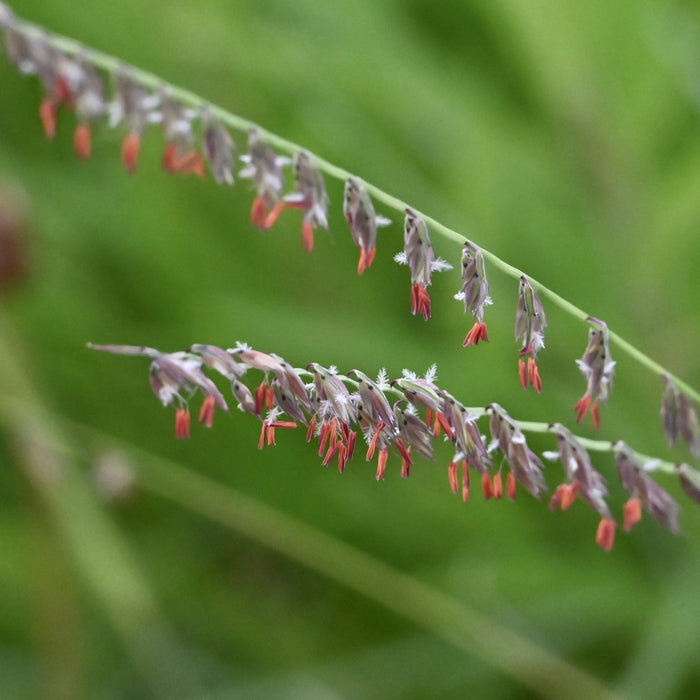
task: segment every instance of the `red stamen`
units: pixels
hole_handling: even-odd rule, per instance
[[[378,441],[380,437],[381,431],[385,424],[381,420],[375,428],[375,430],[369,445],[366,457],[366,461],[370,461],[372,458],[376,449]]]
[[[322,462],[322,466],[327,467],[330,463],[334,455],[335,455],[339,448],[340,443],[330,447],[329,448]]]
[[[469,331],[463,343],[463,347],[466,347],[470,345],[478,345],[480,341],[488,342],[488,336],[487,327],[484,322],[477,321]]]
[[[624,527],[625,531],[629,532],[635,524],[641,520],[642,516],[642,501],[637,497],[632,497],[623,505],[624,523]]]
[[[577,422],[581,422],[581,421],[585,416],[588,411],[591,401],[590,397],[587,392],[579,401],[575,404],[574,409],[577,415]]]
[[[568,510],[573,504],[576,499],[579,488],[578,481],[568,486],[563,497],[561,501],[561,510],[564,511]]]
[[[515,501],[516,498],[517,484],[516,478],[512,472],[509,472],[507,479],[507,496],[511,501]]]
[[[349,460],[353,457],[356,441],[357,436],[357,432],[349,430],[346,444],[347,446],[347,452],[346,459]]]
[[[439,437],[439,428],[443,428],[442,429],[451,440],[453,436],[453,431],[446,418],[441,412],[437,412],[435,418],[435,428],[434,433],[435,437]]]
[[[376,253],[376,247],[369,249],[369,250],[363,247],[360,247],[360,258],[358,264],[357,272],[361,275],[367,269],[371,266],[374,260]]]
[[[304,221],[302,225],[303,243],[305,250],[309,253],[313,250],[314,242],[314,229],[313,224],[309,221]]]
[[[408,478],[410,474],[410,468],[412,461],[410,447],[406,446],[401,439],[397,438],[395,442],[396,446],[402,457],[401,478]]]
[[[204,160],[201,154],[192,149],[188,151],[181,156],[178,155],[177,148],[172,142],[167,145],[163,155],[162,164],[163,169],[170,173],[183,175],[194,174],[200,177],[204,177],[205,173],[205,169]]]
[[[270,212],[264,219],[264,227],[266,230],[272,227],[276,222],[284,210],[286,205],[286,202],[281,201],[276,204]]]
[[[261,427],[261,431],[258,444],[258,450],[262,450],[265,444],[267,435],[267,423],[263,420]]]
[[[91,136],[90,127],[86,124],[78,124],[74,133],[74,149],[76,154],[80,159],[85,160],[89,159],[91,152]]]
[[[306,435],[306,443],[310,442],[314,437],[317,419],[316,414],[313,414],[310,419]]]
[[[46,138],[50,140],[55,138],[57,126],[55,105],[52,99],[47,97],[42,100],[39,111],[40,117]]]
[[[503,490],[502,476],[500,472],[499,472],[494,475],[493,482],[493,497],[498,500],[502,498]]]
[[[268,386],[266,381],[263,381],[256,390],[255,395],[255,410],[257,416],[261,416],[263,406],[265,402],[267,390]]]
[[[467,461],[463,459],[462,464],[462,500],[466,503],[469,497],[470,479]]]
[[[174,165],[174,172],[183,175],[194,174],[201,178],[205,176],[205,169],[204,160],[201,154],[192,149],[175,160]]]
[[[528,386],[528,378],[526,366],[525,361],[521,358],[519,358],[518,363],[518,369],[521,386],[526,390]]]
[[[203,424],[208,428],[211,428],[213,424],[216,402],[215,396],[209,394],[204,400],[201,407],[199,417],[199,422]]]
[[[296,423],[292,421],[268,421],[264,421],[258,446],[258,449],[262,449],[263,443],[266,442],[267,446],[276,446],[275,431],[276,428],[294,428],[298,427]]]
[[[459,464],[453,461],[449,464],[448,471],[448,477],[451,491],[455,494],[459,493],[458,472],[458,468]]]
[[[420,284],[416,283],[412,285],[411,295],[412,297],[412,311],[413,315],[422,314],[426,322],[431,316],[431,300],[426,288]]]
[[[360,256],[357,269],[358,275],[362,275],[366,268],[370,266],[366,262],[366,252],[364,247],[360,247]]]
[[[195,152],[195,156],[192,160],[191,166],[187,172],[195,175],[201,178],[205,178],[206,170],[205,161],[203,155]]]
[[[574,406],[577,416],[577,422],[580,422],[585,416],[590,408],[593,425],[597,431],[600,427],[600,418],[599,407],[597,401],[592,401],[590,396],[587,392]]]
[[[383,480],[385,475],[386,468],[386,464],[388,459],[388,449],[384,448],[379,451],[376,478],[378,480]]]
[[[339,442],[341,442],[337,427],[338,424],[337,419],[333,419],[332,423],[333,429],[329,435],[329,443],[330,447],[334,447]]]
[[[177,157],[176,148],[174,144],[167,144],[163,156],[162,161],[162,165],[163,169],[167,172],[173,173],[177,172],[176,165],[177,161]]]
[[[330,435],[335,433],[336,427],[336,423],[335,419],[328,423],[324,423],[321,428],[319,443],[318,455],[321,456],[325,451],[327,442]]]
[[[61,76],[57,80],[54,86],[54,94],[53,98],[55,106],[58,107],[64,104],[68,104],[69,107],[74,108],[74,99],[68,86],[68,84],[65,78]]]
[[[527,361],[527,366],[528,380],[530,384],[535,388],[538,393],[542,393],[542,384],[538,369],[536,362],[533,358],[529,357]]]
[[[251,223],[263,232],[265,229],[265,220],[267,216],[267,209],[264,200],[259,196],[254,199],[251,211]]]
[[[130,173],[134,173],[136,170],[138,158],[140,151],[141,140],[138,134],[132,132],[126,135],[122,143],[121,155],[123,164],[126,170]]]
[[[427,426],[435,425],[434,424],[434,418],[432,409],[428,408],[426,410],[426,417],[425,422]],[[434,436],[437,437],[437,435]]]
[[[560,484],[557,488],[550,502],[550,509],[554,510],[558,504],[561,510],[565,511],[569,509],[575,500],[579,489],[579,485],[577,481],[572,484]]]
[[[376,247],[373,247],[368,251],[367,256],[367,268],[368,268],[372,265],[375,258],[376,252]]]
[[[265,405],[268,410],[272,410],[275,405],[275,397],[274,388],[268,384],[267,390],[265,396]]]
[[[177,408],[175,416],[175,433],[176,439],[186,439],[190,437],[190,414],[188,408]]]
[[[606,551],[610,551],[614,544],[616,529],[616,525],[615,521],[607,517],[603,517],[599,524],[596,535],[596,542],[600,547]]]
[[[488,500],[494,496],[494,485],[492,480],[490,476],[486,471],[482,475],[482,489],[485,500]]]
[[[338,469],[340,473],[344,472],[347,459],[347,451],[346,446],[342,443],[338,443],[337,447],[338,455]]]

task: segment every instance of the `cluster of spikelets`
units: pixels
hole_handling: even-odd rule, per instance
[[[150,357],[150,384],[161,403],[175,407],[175,437],[190,437],[190,399],[197,393],[204,395],[198,421],[211,428],[216,410],[230,411],[224,395],[204,370],[214,371],[228,380],[238,408],[261,422],[259,448],[276,444],[276,430],[306,426],[306,441],[318,440],[318,453],[325,467],[335,462],[342,473],[357,451],[358,435],[366,447],[365,460],[377,459],[376,479],[383,479],[391,452],[401,460],[401,477],[409,477],[415,454],[432,460],[435,440],[442,438],[454,448],[448,467],[449,486],[466,501],[470,492],[470,470],[478,473],[484,497],[499,499],[505,494],[514,501],[518,484],[539,500],[548,490],[541,459],[529,448],[523,431],[502,407],[494,403],[483,409],[469,408],[438,384],[434,366],[423,377],[405,369],[401,377],[391,382],[383,370],[375,381],[356,368],[343,375],[335,368],[311,363],[304,369],[295,368],[277,354],[261,352],[241,343],[227,350],[199,343],[185,352],[165,353],[144,346],[90,345],[94,349],[119,354]],[[582,441],[558,422],[546,428],[556,437],[556,450],[543,453],[545,458],[560,460],[564,474],[550,501],[550,507],[567,510],[578,497],[601,515],[595,541],[606,550],[613,546],[617,523],[607,502],[608,492],[604,477],[596,470]],[[663,463],[643,458],[621,441],[612,445],[622,485],[629,496],[623,508],[623,525],[626,531],[639,521],[644,509],[671,532],[679,532],[677,502],[649,476]],[[679,402],[682,396],[670,386],[664,406],[667,425],[675,439],[681,433],[697,442],[697,416],[693,427]],[[672,467],[685,491],[696,501],[700,500],[700,475],[685,463]],[[479,427],[480,419],[488,420],[488,436]],[[243,381],[257,371],[260,381]]]
[[[206,103],[197,109],[184,105],[164,83],[155,89],[144,87],[135,70],[121,63],[108,77],[95,66],[88,50],[71,54],[57,48],[47,33],[30,30],[15,18],[5,6],[0,5],[0,20],[9,57],[22,73],[39,76],[45,93],[38,111],[47,139],[55,139],[59,115],[64,109],[75,113],[74,147],[78,158],[88,159],[92,151],[92,131],[95,125],[105,123],[124,132],[120,156],[127,171],[133,173],[137,168],[141,143],[149,126],[161,128],[165,142],[161,166],[168,173],[204,177],[209,169],[217,183],[232,185],[236,176],[252,180],[256,193],[251,209],[251,222],[262,231],[272,228],[287,207],[302,210],[302,241],[307,252],[313,249],[315,228],[328,228],[328,197],[323,176],[310,153],[301,149],[291,158],[276,154],[257,127],[248,130],[248,151],[237,159],[237,148],[231,134]],[[433,272],[452,269],[452,265],[435,255],[425,220],[409,208],[405,209],[404,248],[394,259],[410,268],[412,314],[431,318],[431,299],[428,291]],[[534,286],[523,276],[517,304],[516,339],[520,344],[519,374],[522,385],[541,391],[542,385],[536,361],[537,352],[544,347],[545,314]],[[360,275],[374,263],[378,229],[392,221],[376,213],[371,197],[358,178],[347,177],[342,208],[353,240],[359,251],[358,271]],[[463,342],[466,346],[489,340],[483,311],[491,302],[482,251],[470,241],[465,241],[461,264],[462,282],[456,298],[464,301],[465,312],[473,314],[474,324]],[[293,169],[294,190],[285,194],[285,165]],[[587,396],[583,414],[591,402],[597,420],[596,400],[606,398],[595,391]],[[614,363],[610,363],[606,375],[611,373]],[[235,172],[238,159],[243,165]]]
[[[485,498],[503,496],[502,464],[508,464],[504,493],[514,500],[517,483],[539,499],[547,489],[540,458],[528,448],[522,429],[497,403],[482,409],[468,409],[437,384],[434,369],[421,378],[409,371],[391,383],[382,372],[376,383],[356,369],[344,376],[314,363],[296,370],[277,355],[263,353],[241,345],[227,351],[208,345],[194,345],[188,352],[164,353],[145,347],[102,345],[93,348],[151,358],[151,387],[164,405],[175,405],[176,437],[190,436],[189,400],[199,391],[205,396],[198,420],[211,427],[216,409],[229,411],[225,398],[203,369],[215,370],[229,380],[239,409],[261,420],[260,447],[275,444],[275,429],[307,426],[307,440],[317,439],[324,466],[335,460],[341,472],[354,454],[358,433],[367,444],[367,461],[377,455],[377,478],[382,478],[392,449],[401,459],[401,476],[408,476],[415,454],[432,459],[435,440],[441,436],[455,447],[449,466],[449,486],[467,500],[470,469],[478,471]],[[247,128],[247,153],[241,155],[218,110],[198,99],[196,107],[178,97],[179,91],[161,82],[154,87],[139,70],[114,61],[101,68],[94,52],[60,40],[18,19],[0,2],[0,24],[9,58],[22,73],[39,76],[45,92],[38,112],[47,138],[56,138],[58,115],[67,110],[75,116],[74,149],[82,160],[91,156],[93,127],[106,123],[122,132],[121,162],[129,173],[137,170],[141,143],[148,128],[161,128],[165,142],[161,165],[167,173],[204,177],[209,170],[218,184],[232,185],[236,177],[251,179],[256,192],[251,210],[251,223],[262,231],[271,228],[288,207],[302,211],[302,245],[311,252],[316,228],[328,229],[328,196],[318,160],[307,151],[296,148],[290,157],[277,154],[260,128]],[[700,474],[686,464],[675,465],[641,456],[620,441],[607,446],[614,453],[622,485],[630,495],[623,509],[623,526],[629,531],[645,510],[672,532],[678,532],[678,504],[649,477],[653,471],[677,473],[684,489],[695,501],[700,501]],[[596,540],[605,550],[613,546],[616,522],[606,501],[608,494],[604,478],[595,470],[582,441],[559,423],[544,427],[556,436],[557,451],[543,455],[561,460],[566,478],[555,490],[550,505],[565,510],[578,498],[588,503],[601,517]],[[453,265],[435,256],[426,220],[411,208],[404,209],[404,248],[394,259],[411,270],[411,312],[428,320],[431,314],[430,286],[433,272],[451,269]],[[546,315],[535,284],[524,275],[520,276],[515,317],[515,337],[519,347],[518,370],[521,387],[543,391],[536,355],[544,346]],[[589,316],[589,341],[578,365],[586,381],[586,391],[574,407],[578,422],[590,413],[595,428],[600,428],[600,405],[609,398],[615,368],[605,322]],[[461,261],[461,286],[455,296],[475,320],[462,345],[469,346],[489,341],[484,308],[492,303],[483,252],[472,241],[464,240]],[[352,239],[359,250],[358,273],[362,274],[375,260],[378,229],[392,222],[377,213],[367,188],[357,177],[346,177],[343,211]],[[694,456],[700,456],[700,431],[695,403],[667,375],[662,410],[665,433],[673,446],[682,436]],[[250,387],[241,380],[249,369],[264,373],[258,387]],[[294,189],[285,193],[285,168],[292,166]],[[488,416],[490,436],[481,433],[477,421]]]

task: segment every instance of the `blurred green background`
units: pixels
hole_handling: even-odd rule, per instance
[[[659,479],[682,504],[683,534],[675,538],[647,517],[607,555],[593,543],[598,517],[581,503],[562,515],[522,493],[516,502],[485,502],[477,492],[466,506],[449,491],[446,470],[451,452],[440,448],[434,464],[417,460],[410,479],[401,481],[395,457],[382,484],[374,481],[374,466],[356,458],[344,475],[323,467],[299,430],[278,434],[278,447],[257,451],[258,423],[242,415],[218,416],[212,431],[195,424],[191,441],[174,441],[172,411],[161,408],[147,385],[147,361],[88,352],[85,342],[146,344],[171,352],[201,341],[228,347],[240,340],[302,366],[313,361],[366,371],[439,368],[441,383],[470,406],[499,401],[516,418],[573,423],[573,405],[585,389],[574,361],[585,349],[587,329],[546,303],[550,327],[540,361],[544,393],[523,392],[518,383],[513,326],[518,283],[493,271],[488,345],[464,350],[460,344],[471,323],[452,296],[460,285],[457,271],[434,276],[432,321],[411,317],[409,272],[391,261],[403,244],[399,214],[380,235],[376,264],[358,279],[357,254],[342,219],[342,183],[330,181],[331,233],[319,232],[313,254],[302,251],[298,212],[289,212],[264,236],[249,225],[250,183],[238,181],[233,189],[161,173],[162,134],[149,130],[136,176],[127,176],[118,160],[122,132],[96,128],[92,160],[80,163],[72,153],[73,115],[63,113],[54,143],[45,141],[38,116],[39,81],[20,76],[4,56],[0,60],[0,192],[11,210],[24,211],[27,267],[1,301],[0,568],[0,697],[7,698],[536,698],[539,692],[514,677],[523,650],[505,641],[495,655],[448,644],[450,622],[418,609],[423,625],[366,595],[404,596],[403,578],[379,593],[373,566],[342,564],[347,543],[404,575],[489,617],[463,639],[507,628],[629,698],[690,698],[700,689],[700,596],[700,513],[671,479]],[[159,75],[310,149],[458,230],[590,312],[695,387],[700,386],[700,235],[700,9],[681,1],[395,0],[336,3],[307,0],[88,3],[24,0],[14,8],[22,16]],[[623,439],[646,453],[680,461],[689,455],[665,448],[658,413],[663,382],[612,348],[619,365],[612,400],[602,411],[601,439]],[[609,479],[615,513],[624,501],[610,456],[595,461]],[[556,683],[559,665],[530,668],[535,687]],[[140,474],[133,489],[104,484],[124,472]],[[458,265],[460,248],[434,239],[438,253]],[[560,467],[548,466],[550,488],[559,483]],[[536,449],[552,449],[552,441],[532,439]]]

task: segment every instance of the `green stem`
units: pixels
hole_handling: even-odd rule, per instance
[[[303,147],[266,130],[252,121],[241,117],[208,102],[194,92],[166,83],[156,75],[132,66],[127,66],[117,58],[85,46],[69,38],[55,34],[50,34],[37,25],[18,19],[14,29],[30,36],[40,37],[62,52],[69,55],[79,55],[110,74],[127,68],[132,78],[145,87],[153,90],[166,87],[169,94],[183,104],[199,110],[206,107],[223,124],[238,131],[247,132],[254,128],[260,131],[270,145],[290,155],[300,152]],[[524,274],[540,293],[565,312],[586,323],[590,315],[538,281],[528,276],[521,270],[509,264],[493,253],[482,248],[483,255],[493,266],[509,276],[518,279]],[[618,348],[657,376],[667,375],[679,388],[696,402],[700,404],[700,392],[670,372],[616,333],[609,331],[609,338]],[[402,212],[410,205],[363,180],[365,187],[374,198],[397,211]],[[462,245],[465,237],[412,207],[426,222],[434,232],[447,239]],[[320,170],[330,176],[343,181],[352,176],[349,172],[314,154],[315,163]]]

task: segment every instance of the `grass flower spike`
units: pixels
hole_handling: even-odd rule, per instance
[[[322,173],[315,166],[311,154],[305,151],[301,151],[294,156],[293,163],[295,191],[285,196],[284,200],[289,206],[303,210],[302,229],[303,243],[306,251],[311,253],[314,243],[314,229],[319,227],[328,230],[328,197]]]
[[[582,358],[576,362],[587,381],[587,391],[575,406],[578,421],[579,423],[590,409],[594,427],[600,429],[599,402],[606,402],[610,393],[616,363],[612,359],[610,352],[607,326],[604,322],[594,318],[589,318],[590,322],[595,323],[599,328],[590,328],[588,344]]]
[[[492,304],[492,300],[489,294],[490,286],[486,276],[484,257],[480,249],[469,241],[465,241],[461,262],[462,274],[462,285],[460,291],[454,298],[464,301],[465,313],[471,313],[475,320],[474,324],[463,342],[463,346],[476,345],[481,341],[488,342],[488,336],[487,327],[484,321],[485,306]]]
[[[680,436],[685,441],[691,454],[696,458],[700,458],[700,422],[698,418],[697,408],[686,394],[681,392],[669,376],[664,375],[665,389],[662,401],[661,414],[666,438],[671,446],[675,446]]]
[[[252,206],[251,215],[251,222],[262,231],[269,229],[278,219],[284,208],[282,197],[284,178],[282,167],[289,162],[288,158],[277,155],[274,151],[264,140],[262,135],[256,128],[250,131],[248,142],[249,153],[240,157],[246,165],[238,174],[243,178],[248,178],[252,180],[255,186],[257,193]]]
[[[354,243],[361,250],[357,268],[358,274],[362,274],[365,270],[371,266],[375,258],[377,241],[377,228],[389,225],[392,221],[376,214],[372,201],[365,187],[354,178],[348,178],[345,185],[343,211]]]
[[[521,384],[525,390],[529,386],[533,386],[538,393],[542,391],[542,385],[536,360],[537,353],[544,347],[544,330],[546,326],[546,317],[538,294],[526,276],[521,276],[519,284],[519,292],[516,316],[515,333],[516,341],[521,344],[519,363],[519,374]]]
[[[452,269],[451,265],[440,258],[436,259],[425,221],[412,210],[407,207],[404,228],[404,250],[398,253],[394,258],[397,263],[408,265],[411,272],[411,287],[412,315],[422,314],[426,322],[431,316],[431,300],[427,289],[431,284],[432,272]]]
[[[187,352],[163,353],[151,348],[113,345],[89,345],[92,349],[130,356],[144,356],[151,359],[150,380],[153,391],[164,406],[176,405],[176,438],[190,437],[189,400],[199,391],[204,397],[198,421],[210,428],[215,409],[229,411],[223,395],[203,370],[212,370],[229,381],[240,410],[262,422],[258,448],[276,445],[276,429],[307,425],[307,442],[318,439],[318,453],[324,467],[336,460],[342,474],[354,457],[358,433],[365,438],[367,462],[377,458],[376,478],[383,481],[392,453],[400,460],[400,475],[409,477],[415,454],[432,460],[441,434],[455,449],[448,466],[449,488],[467,501],[470,490],[470,469],[478,473],[485,499],[500,499],[504,492],[514,501],[518,484],[539,500],[548,489],[541,458],[528,446],[525,431],[555,435],[557,450],[542,453],[544,457],[561,461],[566,479],[555,489],[549,508],[569,509],[578,497],[602,516],[595,539],[604,550],[613,548],[617,523],[608,504],[609,494],[604,477],[593,467],[587,448],[614,453],[622,484],[631,496],[622,508],[626,531],[638,520],[642,507],[674,534],[679,532],[676,502],[649,476],[652,472],[677,475],[689,496],[700,503],[700,474],[687,465],[678,465],[644,457],[623,443],[596,442],[577,437],[561,424],[527,423],[513,419],[501,406],[493,402],[486,409],[470,408],[437,384],[436,369],[432,368],[422,377],[406,369],[400,378],[391,381],[383,370],[375,381],[356,368],[341,375],[337,369],[312,362],[303,369],[296,368],[274,353],[264,353],[241,342],[226,351],[210,344],[193,344]],[[509,468],[504,490],[498,454]],[[488,418],[490,440],[478,426]],[[244,383],[250,372],[262,373],[259,383],[252,379]]]
[[[522,387],[543,391],[537,360],[547,324],[542,298],[589,327],[588,345],[577,365],[586,380],[586,391],[574,406],[578,423],[590,413],[594,427],[600,429],[600,405],[609,401],[616,364],[611,355],[611,345],[665,380],[661,411],[665,435],[672,446],[685,441],[691,456],[700,457],[700,431],[697,409],[700,393],[616,334],[607,324],[578,308],[540,282],[455,231],[363,179],[257,125],[135,67],[20,20],[0,2],[0,24],[8,57],[22,74],[38,76],[43,92],[38,114],[47,139],[56,139],[59,119],[68,111],[75,122],[73,145],[79,159],[92,157],[92,133],[103,124],[119,131],[122,164],[129,173],[135,173],[150,126],[157,125],[166,141],[161,164],[166,173],[204,177],[209,173],[217,184],[232,186],[238,176],[253,183],[250,222],[262,232],[272,227],[287,208],[300,210],[303,247],[312,252],[316,228],[330,229],[327,177],[344,187],[342,210],[354,244],[359,249],[358,274],[363,274],[376,260],[378,229],[392,222],[375,210],[375,202],[404,217],[403,249],[394,259],[409,268],[411,277],[411,313],[427,321],[436,312],[429,291],[433,272],[450,270],[452,265],[434,254],[432,237],[461,247],[459,299],[475,321],[463,341],[464,347],[489,341],[484,309],[493,302],[485,265],[519,282],[514,335],[519,347],[518,372]],[[357,368],[344,374],[313,361],[300,370],[276,354],[261,352],[241,343],[227,350],[197,343],[184,352],[164,353],[145,346],[93,345],[94,350],[150,358],[150,385],[162,404],[175,408],[175,433],[178,438],[190,437],[190,401],[201,392],[200,424],[212,427],[216,410],[228,412],[227,402],[208,372],[224,377],[240,411],[262,423],[258,447],[275,446],[277,429],[305,426],[307,441],[318,441],[317,451],[325,467],[335,462],[342,473],[355,457],[358,436],[366,442],[365,460],[376,460],[376,478],[384,480],[393,460],[400,460],[400,475],[408,478],[417,458],[433,459],[443,442],[450,443],[449,488],[468,500],[471,471],[477,471],[485,498],[515,497],[518,484],[538,500],[548,489],[540,456],[527,445],[527,432],[553,435],[565,476],[555,489],[549,506],[566,510],[581,499],[600,517],[596,540],[606,551],[613,546],[617,527],[605,478],[592,464],[589,450],[613,455],[628,499],[621,511],[625,530],[631,529],[645,510],[674,534],[679,530],[675,501],[656,482],[655,476],[674,475],[690,498],[700,503],[700,476],[693,466],[646,457],[620,441],[592,440],[577,436],[561,423],[536,423],[514,419],[496,402],[484,408],[469,406],[439,384],[434,366],[422,377],[408,370],[391,382],[384,371],[374,380]],[[239,156],[233,132],[247,141],[247,153]],[[290,168],[294,186],[285,190],[286,169]],[[489,438],[479,425],[488,422]],[[236,173],[238,159],[244,166]]]

